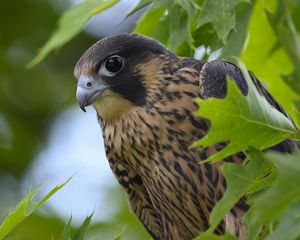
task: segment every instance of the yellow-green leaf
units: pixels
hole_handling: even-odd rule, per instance
[[[300,38],[296,28],[295,24],[292,19],[286,5],[283,1],[278,1],[277,9],[276,12],[272,13],[268,11],[266,13],[269,21],[273,29],[280,44],[287,54],[292,62],[294,68],[292,73],[287,76],[283,77],[285,81],[292,89],[296,91],[300,94],[300,68],[299,70],[300,62]],[[295,7],[300,11],[300,5]]]
[[[0,226],[0,240],[4,239],[7,235],[23,221],[29,216],[39,207],[53,195],[71,180],[71,178],[67,180],[62,184],[55,187],[45,196],[41,199],[42,200],[36,201],[32,200],[35,198],[39,191],[42,185],[40,185],[36,187],[26,195],[16,208],[8,214],[8,215],[4,220]]]
[[[51,37],[47,41],[41,49],[36,57],[27,64],[29,68],[34,66],[43,60],[50,52],[59,47],[63,45],[70,40],[75,36],[84,28],[86,24],[90,19],[93,16],[116,4],[120,0],[87,0],[74,6],[69,9],[63,14],[59,20],[57,29]]]

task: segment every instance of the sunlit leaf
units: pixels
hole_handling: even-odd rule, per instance
[[[269,3],[274,5],[278,1],[256,1],[248,29],[248,33],[247,42],[241,56],[241,58],[248,68],[255,73],[256,76],[264,82],[270,92],[282,105],[287,112],[293,117],[295,117],[292,104],[298,97],[296,93],[288,86],[286,85],[281,76],[284,75],[288,75],[293,69],[292,63],[287,55],[280,45],[278,46],[274,52],[274,48],[279,44],[277,38],[269,22],[265,12],[266,7],[274,9],[267,5]]]
[[[87,0],[72,7],[65,12],[61,17],[58,23],[58,28],[48,40],[41,49],[36,57],[27,64],[27,67],[32,67],[37,64],[45,58],[49,53],[55,49],[60,47],[70,40],[75,36],[84,28],[86,24],[90,19],[93,16],[116,4],[120,0]]]
[[[294,67],[293,73],[287,76],[284,76],[284,79],[289,86],[300,94],[300,68],[299,70],[300,62],[300,38],[295,25],[287,9],[286,4],[282,1],[278,1],[277,11],[273,13],[266,11],[270,23],[277,37],[280,44],[287,54],[292,62]],[[300,10],[300,6],[296,6]]]
[[[29,216],[39,207],[46,201],[54,194],[68,183],[71,179],[70,177],[68,180],[67,180],[62,184],[55,187],[45,196],[41,199],[42,200],[36,201],[32,200],[35,198],[39,191],[42,185],[40,185],[35,188],[27,194],[15,209],[9,213],[9,214],[4,220],[0,226],[0,239],[2,239],[6,236],[23,221]]]
[[[241,69],[248,86],[248,95],[244,96],[238,88],[236,84],[228,80],[228,91],[226,97],[223,99],[210,98],[205,100],[201,99],[195,100],[200,107],[195,116],[207,118],[211,120],[211,128],[207,135],[194,144],[194,146],[203,146],[205,147],[229,140],[229,144],[222,150],[208,158],[209,161],[217,161],[233,154],[244,150],[251,146],[257,149],[261,150],[276,144],[287,138],[296,136],[296,130],[292,122],[286,117],[272,106],[269,103],[263,95],[256,88],[244,66],[240,65]]]
[[[207,23],[212,23],[216,32],[221,40],[222,40],[224,44],[226,44],[228,35],[231,30],[235,29],[235,14],[234,9],[235,11],[236,6],[242,2],[249,2],[249,0],[218,0],[220,1],[205,0],[202,12],[199,18],[198,24],[201,26]]]

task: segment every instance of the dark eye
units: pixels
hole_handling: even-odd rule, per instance
[[[105,67],[108,72],[115,73],[119,72],[123,67],[123,60],[120,56],[114,55],[116,56],[112,56],[108,58],[105,62]]]

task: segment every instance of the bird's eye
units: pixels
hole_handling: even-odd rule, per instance
[[[117,73],[123,68],[123,58],[122,58],[119,56],[115,55],[110,57],[105,61],[105,67],[108,72],[116,74]]]

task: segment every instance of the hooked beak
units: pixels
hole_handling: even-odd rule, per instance
[[[90,78],[84,75],[81,75],[79,79],[78,79],[76,95],[77,101],[81,109],[85,112],[86,112],[85,107],[90,105],[96,100],[98,96],[100,96],[103,91],[109,86],[104,83],[104,82],[100,80],[96,80],[92,78]]]

